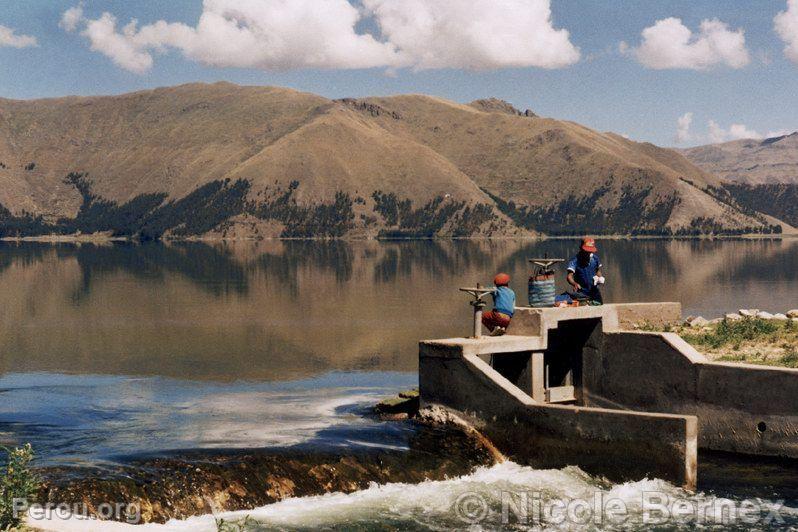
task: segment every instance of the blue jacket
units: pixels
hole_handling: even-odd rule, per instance
[[[587,264],[580,264],[577,257],[572,258],[567,265],[567,271],[574,272],[574,280],[582,287],[581,292],[585,294],[591,294],[596,287],[593,278],[602,266],[601,262],[597,254],[592,254]]]
[[[513,290],[506,286],[497,287],[497,291],[492,294],[494,302],[494,309],[498,312],[505,314],[511,317],[513,316],[516,299],[516,296]]]

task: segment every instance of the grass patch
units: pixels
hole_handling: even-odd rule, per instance
[[[798,350],[791,348],[781,355],[773,357],[769,357],[761,353],[749,354],[741,354],[741,353],[722,355],[715,359],[718,361],[727,362],[735,362],[757,364],[781,367],[798,368]]]
[[[726,362],[746,362],[748,361],[744,355],[738,354],[732,354],[730,355],[723,355],[717,358],[717,361]]]
[[[689,343],[698,346],[716,349],[727,346],[740,346],[745,342],[760,341],[775,342],[779,340],[783,327],[780,323],[772,320],[754,319],[745,319],[736,321],[724,320],[708,331],[703,331],[696,333],[686,333],[682,336]]]
[[[767,320],[756,318],[746,318],[739,320],[724,320],[718,323],[700,328],[692,328],[688,326],[654,326],[647,324],[640,326],[638,330],[676,333],[712,360],[727,362],[740,362],[794,368],[798,368],[798,323],[791,321]]]
[[[34,453],[30,444],[19,448],[11,449],[0,447],[6,454],[0,479],[0,530],[18,530],[23,524],[21,515],[15,515],[15,500],[23,499],[29,504],[34,502],[34,498],[40,487],[40,481],[31,468],[31,463],[34,458]]]
[[[798,349],[792,346],[780,359],[779,364],[787,367],[798,368]]]

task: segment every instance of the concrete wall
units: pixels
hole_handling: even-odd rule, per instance
[[[420,391],[423,404],[439,404],[458,411],[468,419],[504,453],[516,462],[542,468],[576,465],[591,473],[604,475],[613,480],[639,479],[648,476],[663,478],[693,490],[696,485],[697,453],[697,420],[692,416],[640,413],[604,409],[540,404],[509,382],[476,355],[464,355],[457,345],[451,346],[447,357],[440,345],[427,347],[423,342],[420,347]]]
[[[676,335],[667,333],[611,332],[604,335],[599,343],[583,352],[583,405],[694,415],[699,419],[699,448],[762,455],[798,457],[798,370],[742,364],[712,363]]]
[[[612,479],[626,479],[652,475],[695,488],[697,448],[763,455],[798,457],[798,370],[782,368],[711,362],[675,334],[623,331],[635,325],[672,323],[681,320],[681,306],[675,303],[652,303],[554,309],[519,308],[504,338],[460,339],[421,342],[419,372],[422,403],[436,403],[462,412],[505,453],[516,461],[538,467],[579,466]],[[559,357],[572,361],[577,406],[546,404],[542,385],[544,361]],[[489,365],[492,355],[495,367],[514,382],[509,381]]]
[[[523,307],[517,308],[515,314],[507,332],[512,335],[521,336],[539,336],[545,338],[548,330],[557,327],[558,322],[565,321],[595,318],[602,320],[604,330],[629,330],[638,325],[649,324],[655,326],[679,323],[682,317],[681,304],[672,302],[662,303],[633,303],[611,304],[600,306],[569,307],[563,308],[539,308]]]

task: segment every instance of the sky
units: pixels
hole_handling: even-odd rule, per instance
[[[0,97],[16,99],[113,94],[191,82],[227,81],[247,85],[276,85],[319,94],[331,98],[423,93],[463,102],[494,96],[543,116],[575,121],[597,130],[616,132],[638,141],[681,147],[745,138],[764,138],[798,130],[798,0],[169,0],[0,0]]]

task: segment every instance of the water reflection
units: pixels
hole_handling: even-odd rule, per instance
[[[30,441],[42,457],[38,465],[99,465],[118,462],[143,453],[154,454],[171,450],[222,448],[258,448],[303,444],[315,448],[365,445],[394,447],[406,444],[407,434],[386,434],[377,420],[362,416],[362,412],[386,395],[410,386],[416,381],[410,373],[330,373],[311,379],[286,382],[259,382],[215,383],[147,377],[40,374],[7,374],[0,377],[0,445],[15,445]]]
[[[381,283],[391,283],[412,278],[414,272],[421,270],[427,272],[434,272],[444,276],[452,276],[465,269],[475,269],[487,271],[494,267],[494,262],[492,250],[497,247],[489,242],[464,241],[456,243],[431,241],[427,242],[406,241],[384,243],[382,256],[375,266],[375,281]]]
[[[286,246],[275,244],[264,246],[266,250],[259,254],[249,269],[255,273],[281,281],[283,288],[289,291],[292,296],[299,296],[299,273],[308,268],[332,274],[337,283],[346,283],[352,278],[353,250],[349,243],[341,241],[292,241]]]
[[[198,380],[284,380],[310,376],[333,370],[377,370],[416,371],[416,343],[421,338],[463,335],[468,331],[470,310],[457,286],[489,281],[498,269],[510,272],[521,302],[525,298],[529,256],[570,257],[577,243],[567,240],[539,241],[379,242],[259,242],[211,244],[192,242],[169,244],[0,244],[0,286],[4,299],[0,325],[0,371],[86,374],[157,375]],[[608,281],[606,294],[609,301],[682,301],[686,312],[713,317],[742,306],[781,311],[798,306],[798,240],[786,240],[599,241]]]

